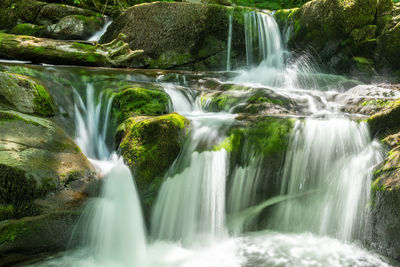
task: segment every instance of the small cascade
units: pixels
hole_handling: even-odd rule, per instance
[[[285,52],[280,31],[275,19],[269,14],[262,13],[253,11],[245,14],[244,16],[246,49],[247,63],[249,68],[253,67],[253,64],[261,64],[273,68],[282,69],[284,66],[284,56]],[[258,58],[254,58],[258,53]]]
[[[292,135],[286,160],[281,188],[281,194],[291,196],[312,191],[316,192],[296,201],[288,201],[281,204],[276,208],[275,214],[272,218],[272,226],[276,229],[294,232],[303,232],[308,231],[323,235],[328,235],[342,240],[349,241],[362,237],[366,215],[367,203],[369,199],[369,194],[372,169],[382,159],[380,145],[370,139],[369,132],[366,124],[353,122],[348,119],[342,118],[319,119],[309,118],[302,122],[298,122]]]
[[[256,200],[256,195],[255,193],[261,181],[262,177],[262,158],[258,156],[252,156],[248,165],[241,167],[236,167],[232,176],[232,182],[228,197],[228,210],[229,214],[237,214],[246,209],[252,206],[257,204]],[[248,228],[247,226],[252,222],[247,220],[247,225],[240,225],[231,230],[236,233],[240,233],[244,231],[243,230]]]
[[[221,115],[201,112],[200,107],[196,106],[196,100],[186,98],[175,86],[165,88],[172,100],[175,111],[182,112],[192,121],[192,135],[183,152],[167,173],[167,177],[161,188],[153,211],[152,224],[152,237],[158,239],[181,241],[184,245],[190,245],[197,242],[198,236],[202,236],[201,240],[207,237],[211,240],[224,236],[226,232],[225,227],[225,208],[226,180],[228,168],[228,154],[226,150],[213,151],[212,147],[224,138],[218,132],[223,126],[232,122],[233,116],[229,115]]]
[[[79,94],[75,92],[76,100],[75,110],[77,135],[76,141],[90,160],[99,170],[103,176],[101,193],[99,197],[88,204],[83,213],[76,228],[76,233],[85,233],[81,236],[72,236],[73,243],[79,243],[85,253],[81,258],[79,253],[70,255],[64,260],[73,261],[76,265],[89,266],[112,266],[116,265],[129,266],[140,266],[145,259],[146,249],[146,240],[144,223],[135,183],[128,167],[124,164],[123,159],[118,157],[115,152],[110,152],[107,147],[106,142],[107,129],[108,129],[113,96],[102,91],[97,98],[93,85],[88,84],[86,91],[86,104]]]
[[[227,49],[227,58],[226,69],[227,71],[231,71],[231,56],[232,38],[232,25],[233,15],[232,12],[229,16],[229,23],[228,32]]]
[[[107,95],[104,91],[100,93],[98,103],[97,103],[94,89],[92,84],[88,84],[86,88],[86,102],[85,104],[80,95],[75,90],[75,98],[77,103],[75,106],[75,122],[77,134],[76,142],[83,152],[86,155],[90,158],[104,160],[109,157],[110,153],[106,145],[107,132],[113,96]],[[102,111],[102,109],[105,104],[106,109]],[[100,123],[104,121],[104,124]]]
[[[107,18],[106,22],[103,27],[102,29],[101,29],[90,37],[88,40],[89,41],[94,41],[98,42],[107,30],[108,28],[112,23],[113,22],[112,19]]]

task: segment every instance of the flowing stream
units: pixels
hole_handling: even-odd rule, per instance
[[[247,69],[238,71],[238,75],[229,83],[261,85],[296,99],[307,98],[309,117],[296,120],[290,135],[289,144],[281,171],[274,174],[280,182],[279,191],[274,197],[260,200],[256,192],[261,185],[270,166],[249,147],[241,165],[232,161],[230,152],[217,146],[227,138],[227,129],[235,124],[236,116],[230,113],[205,111],[201,106],[201,95],[193,91],[186,81],[163,83],[161,79],[155,80],[171,98],[172,109],[191,120],[191,132],[181,154],[166,173],[151,216],[151,226],[147,234],[144,226],[142,213],[133,177],[128,168],[107,143],[107,133],[110,126],[110,110],[113,98],[104,91],[100,93],[89,83],[84,95],[75,92],[76,141],[104,177],[100,196],[89,203],[76,229],[86,228],[84,236],[74,235],[71,240],[79,239],[79,248],[74,247],[64,255],[41,262],[39,266],[136,266],[140,267],[175,266],[189,267],[284,266],[391,266],[384,259],[359,245],[367,231],[366,224],[372,168],[382,160],[383,151],[379,143],[371,139],[367,125],[353,121],[337,110],[337,105],[328,98],[330,91],[343,91],[340,86],[328,88],[328,92],[315,91],[329,76],[315,73],[303,58],[290,65],[291,59],[274,18],[269,14],[252,12],[245,15]],[[230,48],[232,30],[230,25],[228,44]],[[228,51],[227,68],[231,65]],[[267,218],[262,214],[267,209]]]

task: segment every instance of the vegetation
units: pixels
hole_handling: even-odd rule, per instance
[[[239,5],[250,7],[253,7],[259,9],[267,9],[271,10],[284,9],[299,7],[311,0],[232,0],[232,3]]]

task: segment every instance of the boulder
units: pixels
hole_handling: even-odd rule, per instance
[[[96,16],[97,13],[93,11],[72,6],[65,5],[59,4],[47,4],[41,8],[35,20],[35,23],[41,25],[50,25],[59,22],[63,18],[72,15],[79,15],[87,17]]]
[[[368,241],[369,245],[380,253],[393,259],[400,260],[400,183],[400,145],[391,150],[388,156],[375,170],[371,192],[371,235]],[[397,137],[397,145],[399,145],[399,141]]]
[[[156,2],[133,6],[125,12],[112,23],[100,41],[108,42],[121,33],[127,35],[127,41],[132,49],[143,49],[148,58],[145,65],[150,68],[160,68],[164,69],[173,68],[222,70],[226,68],[227,48],[229,21],[230,13],[232,17],[233,37],[232,42],[232,62],[236,62],[240,65],[245,62],[244,14],[250,10],[244,8],[202,4],[167,2]]]
[[[94,171],[89,162],[76,145],[59,126],[46,119],[35,117],[14,111],[8,111],[0,111],[0,189],[1,191],[0,204],[9,205],[13,205],[14,212],[13,217],[20,217],[34,215],[41,212],[33,202],[34,200],[45,196],[50,192],[56,192],[72,182],[88,176]]]
[[[56,24],[54,24],[47,26],[46,31],[39,36],[43,37],[47,37],[55,39],[64,40],[86,40],[102,28],[105,22],[104,18],[96,16],[86,17],[82,15],[72,15],[61,18]]]
[[[163,180],[162,178],[164,174],[176,159],[180,153],[189,129],[189,121],[184,117],[176,113],[154,117],[131,117],[119,126],[119,131],[122,131],[122,139],[119,146],[123,158],[134,174],[143,206],[147,216],[148,216]]]
[[[168,95],[164,92],[160,90],[151,90],[143,88],[137,87],[128,87],[115,94],[113,101],[113,115],[116,119],[118,124],[122,123],[129,118],[135,116],[141,116],[145,115],[150,116],[155,116],[164,114],[168,113],[169,109],[170,100]]]
[[[365,57],[373,62],[375,50],[377,46],[377,42],[376,38],[381,34],[386,25],[391,19],[393,4],[391,0],[314,0],[305,4],[300,8],[289,10],[279,10],[275,15],[281,27],[288,24],[292,26],[293,31],[289,41],[290,46],[298,50],[305,50],[318,58],[328,66],[342,72],[347,72],[352,71],[353,64],[357,64],[352,57]],[[363,67],[356,69],[357,72],[364,72]]]
[[[396,100],[398,101],[393,101],[389,104],[383,109],[379,112],[371,116],[367,121],[371,130],[372,134],[378,134],[381,136],[386,136],[389,134],[395,133],[399,130],[400,122],[400,100]]]
[[[9,106],[18,111],[29,114],[36,114],[42,116],[51,116],[55,115],[55,109],[53,100],[45,87],[33,79],[26,76],[16,74],[0,72],[0,106]]]

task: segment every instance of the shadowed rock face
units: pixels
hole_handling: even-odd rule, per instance
[[[236,60],[245,61],[245,53],[243,15],[247,10],[243,8],[232,8],[223,6],[185,3],[172,3],[156,2],[156,3],[137,5],[129,9],[112,23],[100,42],[108,42],[120,33],[124,33],[127,37],[127,41],[132,49],[143,49],[149,58],[147,63],[150,68],[174,68],[205,69],[225,69],[229,19],[231,13],[233,18],[232,62]]]

